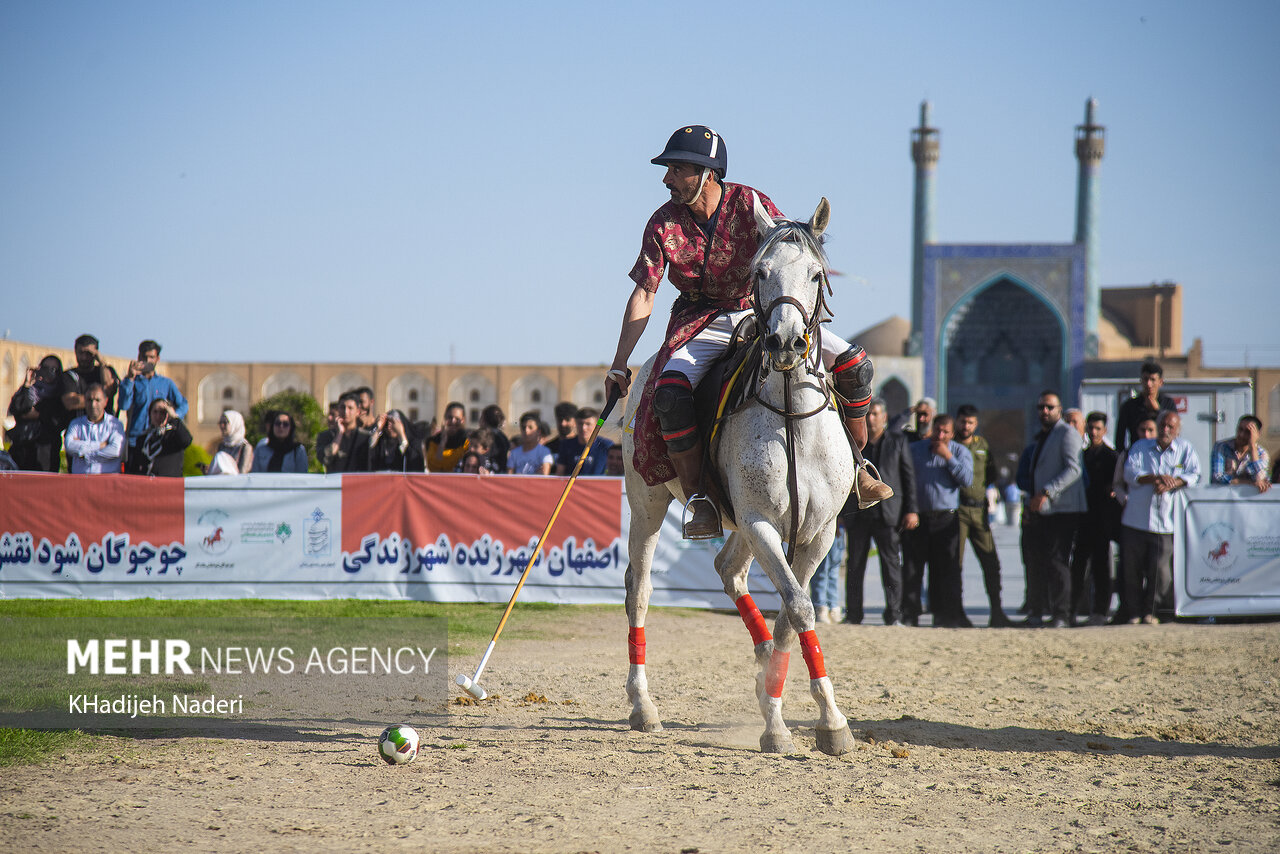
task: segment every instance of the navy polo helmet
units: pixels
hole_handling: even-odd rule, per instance
[[[724,141],[716,132],[703,125],[689,125],[676,130],[671,136],[661,154],[651,160],[652,164],[665,166],[677,162],[685,162],[716,170],[722,180],[727,170],[727,154]]]

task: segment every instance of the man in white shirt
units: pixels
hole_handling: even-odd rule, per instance
[[[1122,568],[1131,624],[1155,624],[1157,611],[1173,615],[1173,529],[1175,514],[1181,512],[1186,501],[1185,488],[1200,482],[1201,469],[1197,454],[1189,442],[1180,438],[1180,418],[1176,412],[1166,410],[1159,414],[1156,438],[1137,440],[1130,448],[1123,475],[1129,494],[1122,518]]]
[[[65,448],[71,473],[120,473],[125,437],[123,425],[116,417],[106,412],[107,398],[102,384],[94,383],[87,388],[85,395],[85,414],[72,421],[65,434]]]

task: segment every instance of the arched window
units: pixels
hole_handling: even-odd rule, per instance
[[[530,401],[533,403],[542,403],[542,394],[540,389],[532,389],[530,396]]]
[[[1280,384],[1276,384],[1269,393],[1267,426],[1269,434],[1280,435]]]
[[[407,399],[412,402],[417,402],[419,399],[419,390],[415,388],[408,391]]]
[[[236,395],[235,393],[235,389],[229,386],[224,389],[222,393],[222,397],[224,401],[234,399]]]

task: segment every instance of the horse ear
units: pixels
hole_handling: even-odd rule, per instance
[[[753,211],[759,233],[762,237],[772,230],[775,226],[775,222],[760,200],[758,193],[752,192],[753,206]]]
[[[820,237],[825,231],[829,223],[830,215],[830,204],[824,196],[820,201],[813,216],[809,222],[809,227],[811,232],[815,238]]]

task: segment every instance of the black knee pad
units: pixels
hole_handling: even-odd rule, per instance
[[[694,397],[692,386],[685,375],[677,371],[666,371],[659,376],[653,398],[653,407],[658,419],[662,436],[670,451],[681,452],[695,447],[698,442]]]
[[[861,346],[854,345],[837,358],[832,369],[835,388],[841,399],[842,414],[847,418],[864,417],[869,408],[874,377],[874,369],[872,361]]]

